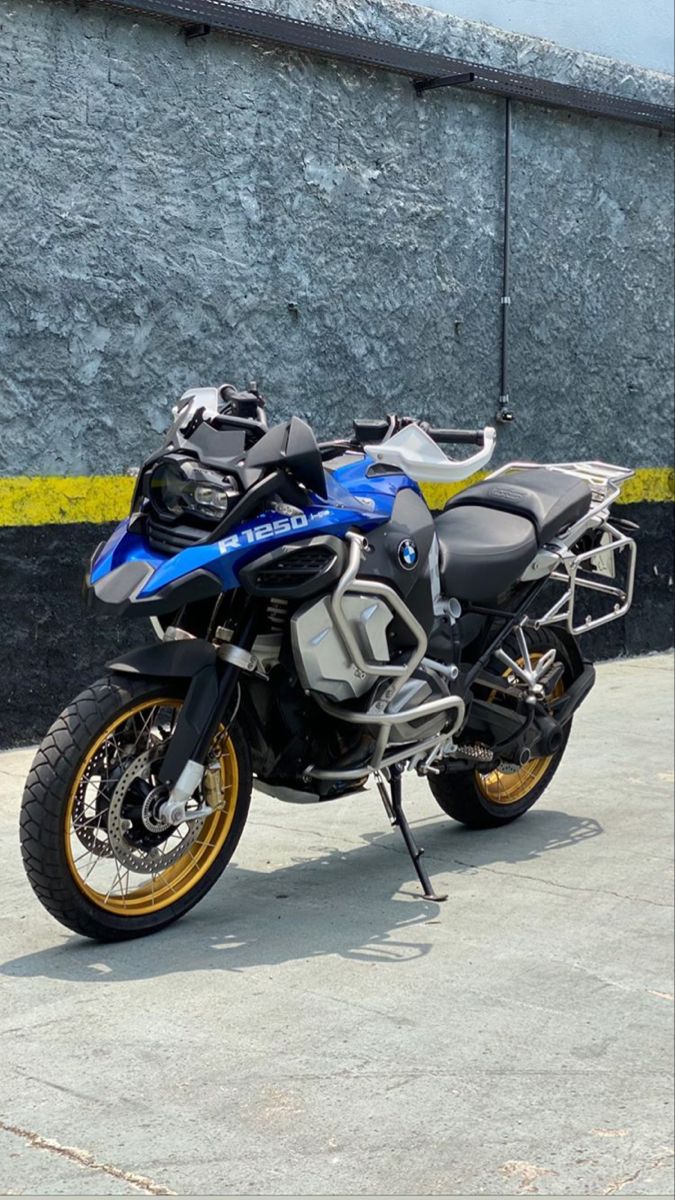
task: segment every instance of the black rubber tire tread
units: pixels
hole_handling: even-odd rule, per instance
[[[561,748],[553,757],[545,773],[535,786],[519,801],[507,806],[494,805],[482,794],[477,785],[473,768],[465,772],[453,771],[428,778],[432,794],[444,812],[453,819],[472,829],[494,828],[509,824],[527,812],[542,795],[550,783],[562,760],[571,731],[571,720],[564,731],[564,740]],[[555,646],[560,661],[564,663],[565,669],[563,680],[567,687],[574,677],[573,665],[566,646],[550,629],[543,629],[526,635],[531,652],[545,651]],[[517,645],[507,642],[507,652],[517,658]],[[502,666],[497,666],[498,671],[504,670]]]
[[[245,824],[250,804],[252,776],[248,746],[236,724],[229,731],[237,758],[239,776],[239,789],[233,825],[218,857],[209,870],[188,894],[154,914],[126,917],[104,912],[79,889],[68,867],[64,836],[65,811],[74,778],[88,750],[105,729],[128,708],[145,699],[151,700],[173,695],[181,699],[185,684],[177,680],[165,681],[112,673],[82,691],[54,722],[37,751],[26,782],[21,807],[20,830],[21,851],[28,880],[41,903],[60,923],[77,933],[100,941],[120,941],[158,931],[186,914],[214,885],[234,853]]]

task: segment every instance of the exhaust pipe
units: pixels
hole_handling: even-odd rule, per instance
[[[563,746],[564,738],[564,728],[558,721],[551,717],[544,717],[537,721],[538,736],[534,744],[531,748],[531,752],[534,757],[549,757],[559,752]]]

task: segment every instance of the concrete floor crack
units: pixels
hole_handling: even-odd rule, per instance
[[[635,1182],[646,1171],[654,1171],[666,1166],[669,1159],[672,1158],[672,1151],[669,1150],[667,1154],[663,1155],[656,1159],[639,1168],[631,1174],[619,1179],[611,1181],[607,1188],[604,1189],[602,1195],[614,1195],[619,1193],[628,1185]]]
[[[662,908],[673,909],[673,904],[644,897],[634,896],[617,892],[612,890],[571,885],[517,871],[505,871],[492,867],[454,858],[446,860],[425,851],[425,861],[429,863],[434,862],[442,869],[449,862],[462,867],[480,872],[486,872],[502,877],[525,880],[538,883],[548,887],[577,892],[584,892],[596,895],[604,895],[635,903],[640,903]],[[405,858],[407,851],[403,848],[377,842],[378,847]]]
[[[478,871],[483,871],[503,877],[521,879],[536,882],[547,886],[564,890],[609,896],[635,903],[642,903],[658,907],[673,909],[673,904],[650,899],[645,897],[633,896],[606,889],[585,887],[566,884],[521,872],[513,871],[501,871],[493,867],[455,859],[450,860],[455,864]],[[439,863],[443,860],[435,859]],[[432,856],[426,856],[430,860]]]
[[[35,1132],[0,1119],[0,1130],[19,1138],[33,1148],[57,1155],[85,1169],[93,1170],[125,1183],[141,1194],[157,1196],[176,1195],[173,1191],[143,1176],[100,1161],[87,1151],[63,1145],[55,1140],[46,1138]]]

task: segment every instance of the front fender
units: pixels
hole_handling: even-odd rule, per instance
[[[214,708],[218,701],[220,674],[224,664],[219,663],[215,647],[199,638],[175,642],[164,642],[140,648],[108,663],[109,670],[122,673],[167,679],[181,679],[190,681],[177,723],[171,738],[168,750],[163,760],[160,775],[162,782],[175,782],[194,753],[209,722]]]
[[[107,664],[108,669],[116,672],[158,678],[172,678],[191,679],[204,668],[215,667],[216,659],[216,649],[212,644],[200,639],[192,639],[172,642],[161,642],[136,649],[113,660]]]

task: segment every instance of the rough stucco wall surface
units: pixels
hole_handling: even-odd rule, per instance
[[[118,473],[155,445],[176,395],[190,384],[257,378],[271,399],[271,416],[304,415],[323,431],[345,431],[353,415],[399,410],[445,423],[473,424],[492,419],[498,393],[503,145],[503,104],[457,91],[416,98],[408,80],[210,36],[186,44],[177,26],[69,3],[0,2],[0,270],[0,351],[3,403],[0,475]],[[671,139],[649,130],[515,106],[512,401],[519,420],[503,434],[501,456],[601,456],[646,465],[663,463],[672,373],[672,313],[670,307]],[[665,77],[399,4],[296,2],[269,7],[392,39],[663,101],[669,86]]]
[[[272,54],[216,37],[187,46],[175,26],[134,22],[126,16],[49,5],[13,9],[9,49],[27,68],[22,78],[14,62],[5,133],[4,273],[2,354],[10,416],[0,467],[5,473],[119,471],[152,445],[166,424],[169,404],[190,383],[257,377],[269,393],[278,418],[294,412],[343,430],[356,410],[423,407],[445,395],[441,364],[452,359],[451,377],[462,384],[464,415],[479,407],[487,378],[494,394],[500,163],[493,153],[499,119],[496,105],[461,97],[441,122],[428,107],[414,103],[408,81]],[[41,438],[26,438],[26,415],[37,402]]]
[[[672,178],[668,162],[673,142],[628,126],[609,126],[592,119],[546,121],[545,132],[535,110],[518,111],[513,156],[513,316],[512,393],[519,426],[516,439],[519,449],[533,447],[534,457],[603,458],[611,462],[645,465],[670,462],[673,438]]]

